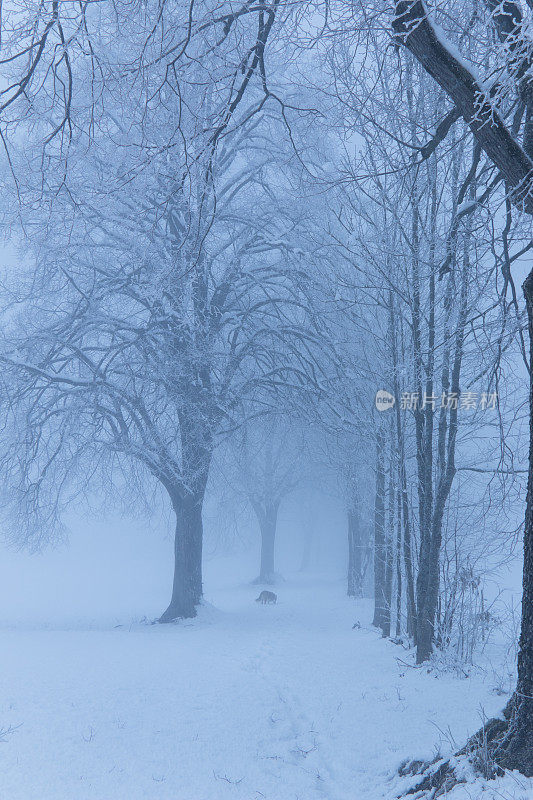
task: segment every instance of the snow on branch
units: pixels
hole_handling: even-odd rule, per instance
[[[510,191],[512,201],[529,214],[533,214],[533,162],[508,129],[495,107],[493,100],[471,68],[464,60],[451,42],[447,41],[439,27],[432,21],[423,0],[401,0],[395,3],[395,15],[393,21],[393,28],[398,40],[407,47],[425,69],[454,102],[481,147],[499,170]]]

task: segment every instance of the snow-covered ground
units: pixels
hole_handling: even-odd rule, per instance
[[[491,675],[475,671],[467,678],[415,669],[403,648],[383,640],[370,625],[370,604],[346,599],[342,581],[328,577],[295,575],[278,588],[278,606],[262,606],[253,602],[258,590],[233,578],[208,582],[207,603],[197,620],[166,627],[122,620],[122,624],[59,624],[53,627],[7,627],[1,628],[0,725],[15,728],[0,746],[0,800],[314,800],[373,800],[396,795],[402,783],[393,774],[402,759],[448,752],[478,727],[482,718],[499,712],[506,698],[495,694]],[[511,775],[482,794],[483,786],[456,789],[451,800],[533,797],[533,783]]]

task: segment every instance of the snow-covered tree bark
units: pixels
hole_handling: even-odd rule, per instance
[[[529,213],[533,213],[533,194],[531,190],[533,163],[521,145],[517,142],[504,122],[486,90],[480,85],[472,72],[445,41],[436,25],[432,24],[431,16],[423,0],[402,0],[395,3],[393,26],[399,42],[405,45],[453,101],[482,148],[500,171],[509,188],[511,199]],[[509,2],[508,7],[517,5]]]
[[[196,610],[202,598],[202,559],[203,531],[202,516],[203,492],[193,493],[184,495],[178,489],[171,500],[176,518],[176,528],[174,542],[174,571],[171,600],[168,607],[158,620],[163,623],[170,622],[178,618],[190,618],[196,616]]]

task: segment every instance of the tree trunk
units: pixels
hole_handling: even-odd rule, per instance
[[[405,451],[403,429],[401,419],[400,404],[396,403],[395,408],[399,479],[399,487],[401,494],[401,499],[403,527],[403,555],[406,580],[407,634],[416,640],[416,610],[413,566],[408,493],[405,460]],[[393,383],[395,398],[400,396],[400,388],[398,374],[398,349],[396,337],[396,321],[393,291],[389,291],[389,301],[391,321],[391,338],[393,365]],[[400,579],[398,583],[401,584],[401,565],[399,571]],[[400,609],[401,607],[401,588],[400,590]],[[402,536],[399,532],[399,542]]]
[[[384,608],[382,622],[381,626],[383,635],[390,638],[391,632],[392,594],[394,551],[395,517],[395,489],[393,481],[393,466],[391,458],[388,494],[388,498],[389,508],[387,529],[384,546],[385,551],[384,602]]]
[[[397,492],[397,521],[396,544],[395,558],[396,576],[396,637],[398,640],[401,634],[402,592],[402,573],[401,562],[402,540],[402,517],[401,494],[401,490],[399,485]]]
[[[367,534],[362,529],[359,513],[354,504],[348,512],[348,561],[347,592],[348,596],[359,598],[363,596],[363,585],[369,560],[369,543]]]
[[[426,595],[424,603],[419,609],[417,617],[417,640],[416,663],[420,664],[429,659],[432,653],[433,647],[434,624],[435,612],[433,607],[432,598]],[[424,567],[424,569],[429,569],[429,567]],[[430,591],[432,596],[434,591]]]
[[[429,659],[432,653],[435,634],[435,622],[439,598],[440,578],[440,555],[442,536],[442,519],[437,510],[432,525],[429,548],[425,565],[420,564],[419,568],[426,577],[426,584],[424,594],[424,601],[419,606],[417,620],[417,644],[416,663],[420,664]],[[441,504],[444,511],[445,499]],[[446,499],[449,492],[449,488],[446,493]]]
[[[415,412],[420,418],[420,431],[417,455],[418,473],[421,490],[419,490],[420,545],[417,584],[417,664],[430,657],[432,651],[434,624],[438,594],[438,571],[440,552],[440,538],[437,547],[433,531],[432,511],[434,498],[433,470],[434,409],[432,403],[427,403],[425,409]],[[437,214],[437,191],[436,162],[433,156],[430,162],[432,169],[429,175],[431,187],[431,215],[430,248],[429,306],[427,328],[427,343],[425,396],[430,399],[434,394],[435,336],[435,253]],[[417,356],[421,367],[423,360],[421,349]],[[419,279],[417,270],[417,284]]]
[[[177,492],[172,492],[172,502],[176,517],[176,526],[174,548],[174,574],[172,596],[169,606],[159,619],[161,623],[170,622],[178,618],[191,618],[196,616],[196,608],[202,597],[202,551],[203,531],[202,516],[203,492],[194,495]]]
[[[510,723],[508,732],[495,756],[498,763],[509,769],[516,769],[528,776],[533,776],[533,368],[533,269],[524,283],[523,288],[527,306],[530,344],[530,424],[529,469],[525,519],[522,615],[518,659],[518,680],[516,690],[509,704]]]
[[[260,573],[257,583],[272,584],[276,582],[275,563],[275,541],[277,522],[278,509],[277,505],[269,505],[267,508],[260,521],[261,535],[261,554]]]
[[[416,613],[415,634],[418,646],[420,620],[426,603],[426,592],[429,569],[429,557],[431,542],[431,515],[433,488],[432,481],[432,471],[433,453],[432,449],[433,427],[433,418],[430,407],[424,408],[420,401],[413,410],[415,426],[419,533],[418,572],[416,582]],[[419,202],[421,190],[416,176],[410,191],[411,236],[412,246],[411,273],[413,293],[411,317],[412,323],[412,339],[414,366],[414,387],[418,398],[422,399],[424,383],[424,352],[422,324],[423,320],[420,269],[420,233]],[[411,139],[415,142],[414,121],[414,113],[410,99]],[[430,376],[426,374],[426,379],[430,383]],[[411,91],[407,94],[409,99]]]
[[[411,531],[409,517],[409,508],[405,470],[405,465],[402,465],[402,508],[403,530],[403,550],[404,564],[407,586],[406,585],[407,607],[407,633],[416,643],[416,611],[415,588],[413,564],[413,550],[411,540]]]
[[[458,425],[458,412],[456,406],[449,409],[449,421],[446,408],[441,408],[437,434],[437,470],[438,476],[435,493],[428,473],[427,484],[431,489],[431,503],[428,509],[429,519],[421,532],[421,542],[417,588],[417,664],[422,663],[431,657],[435,635],[435,623],[439,601],[440,557],[444,514],[455,474],[455,454]],[[450,389],[455,397],[459,396],[464,339],[468,313],[468,277],[470,273],[469,251],[470,229],[467,224],[463,244],[463,262],[460,275],[459,310],[453,340],[446,327],[445,339],[448,343],[444,352],[441,379],[441,395],[446,396]],[[468,190],[471,201],[475,198],[474,172],[470,172],[459,191],[457,199],[461,204]],[[444,307],[449,309],[456,290],[456,278],[448,277]],[[456,256],[456,240],[448,245],[455,264]],[[428,462],[433,440],[432,435],[427,440]],[[477,164],[478,156],[477,147],[473,149],[473,167]],[[451,341],[454,349],[450,375]],[[427,418],[426,427],[429,436],[429,425],[434,423]]]
[[[385,615],[386,606],[385,589],[385,565],[386,561],[385,542],[385,500],[384,445],[382,432],[378,432],[376,447],[376,482],[375,505],[374,536],[374,609],[373,626],[382,627]]]

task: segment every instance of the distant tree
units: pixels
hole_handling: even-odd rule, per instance
[[[254,583],[261,584],[274,584],[280,579],[276,569],[275,548],[279,510],[283,499],[294,491],[302,481],[306,467],[305,462],[305,443],[303,433],[296,420],[291,421],[290,416],[281,416],[277,411],[243,428],[234,442],[232,460],[235,466],[235,485],[249,502],[258,522],[261,536],[260,572]]]

